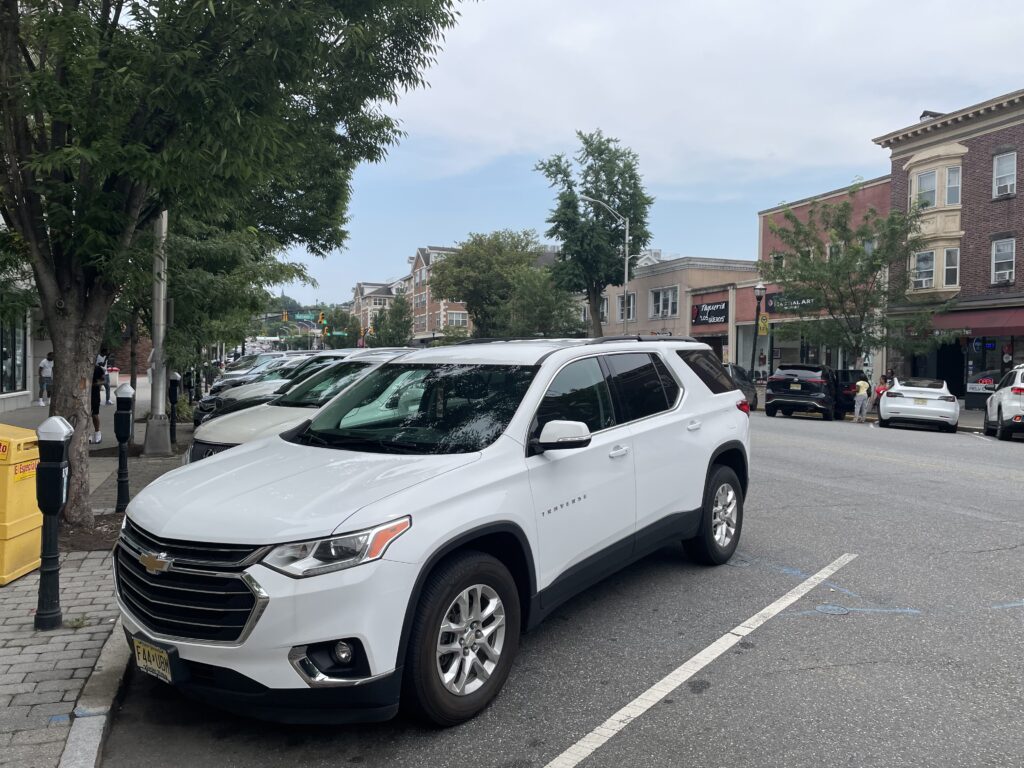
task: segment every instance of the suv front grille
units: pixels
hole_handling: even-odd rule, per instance
[[[235,446],[231,444],[225,444],[211,443],[193,440],[189,449],[189,459],[190,463],[199,461],[217,454]]]
[[[262,557],[266,548],[243,545],[216,545],[167,540],[152,536],[128,520],[120,539],[115,558],[115,577],[118,593],[125,608],[143,626],[163,636],[220,643],[236,643],[242,641],[255,624],[268,601],[258,584],[240,569]],[[147,556],[159,560],[159,569],[147,569]]]

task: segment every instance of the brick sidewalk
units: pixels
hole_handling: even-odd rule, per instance
[[[49,632],[36,632],[33,624],[38,592],[38,572],[28,575],[0,589],[0,764],[32,768],[58,765],[71,724],[71,715],[78,697],[98,658],[103,643],[107,640],[118,614],[113,592],[109,552],[71,552],[62,557],[61,576],[61,601],[65,627]]]
[[[116,622],[118,612],[113,592],[110,551],[70,552],[62,555],[60,578],[64,626],[59,630],[40,632],[33,628],[38,595],[38,571],[0,588],[0,766],[16,765],[20,768],[55,768],[60,762],[74,717],[76,703]],[[165,458],[132,458],[129,462],[130,491],[132,496],[159,476],[181,465],[181,456]],[[116,471],[112,473],[89,494],[93,508],[98,514],[112,513],[116,500]],[[191,438],[191,425],[179,425],[178,450],[184,450]]]

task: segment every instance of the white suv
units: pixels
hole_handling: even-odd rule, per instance
[[[690,555],[709,565],[729,561],[740,537],[749,473],[748,405],[708,346],[688,340],[654,341],[635,339],[474,343],[417,351],[377,368],[296,428],[173,471],[148,486],[131,502],[115,557],[116,594],[138,667],[194,695],[250,716],[292,722],[383,720],[395,715],[400,699],[433,723],[452,726],[482,710],[504,685],[523,632],[587,586],[672,541],[682,541]]]
[[[1001,440],[1009,440],[1014,432],[1024,432],[1024,365],[1019,365],[1006,373],[996,386],[995,391],[987,400],[984,424],[985,435],[994,436]]]

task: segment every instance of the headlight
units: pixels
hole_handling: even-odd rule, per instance
[[[318,575],[348,568],[381,558],[390,544],[411,527],[411,518],[407,517],[381,525],[374,528],[325,539],[284,544],[274,548],[263,560],[263,564],[289,576],[300,578]]]

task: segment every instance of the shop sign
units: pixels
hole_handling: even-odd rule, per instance
[[[728,322],[728,301],[723,301],[719,302],[695,304],[692,309],[692,325],[700,325],[723,324]]]
[[[813,306],[814,302],[813,298],[796,299],[792,300],[786,299],[782,292],[767,295],[765,307],[768,313],[788,312],[796,310],[800,308]]]
[[[761,313],[758,318],[757,331],[757,336],[767,336],[769,333],[769,315],[766,313]]]

